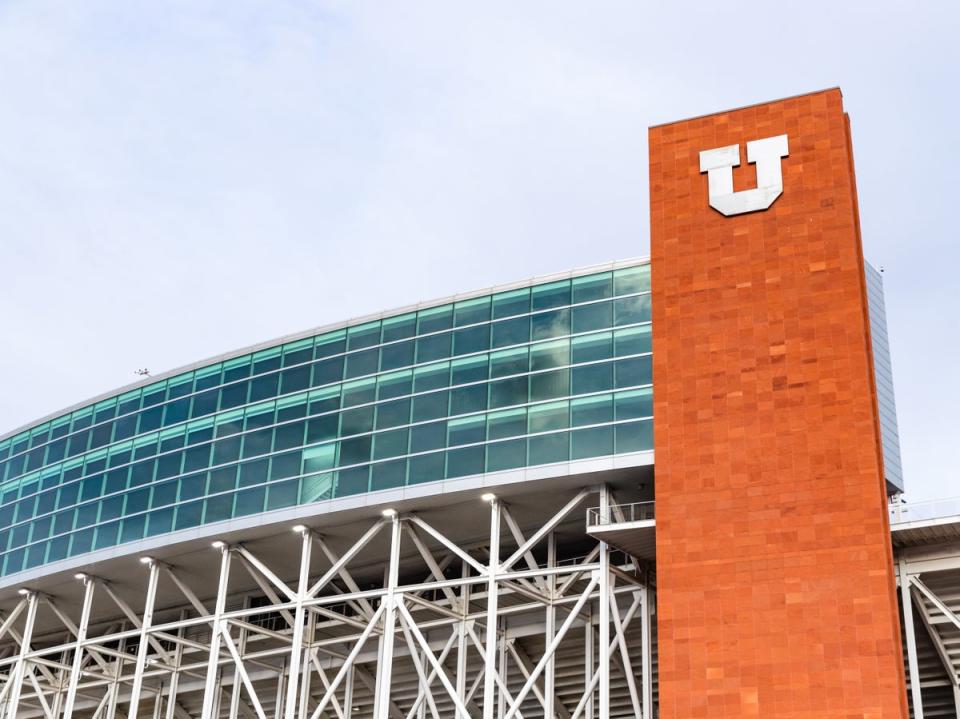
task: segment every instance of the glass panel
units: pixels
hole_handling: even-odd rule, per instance
[[[528,413],[528,424],[530,433],[548,432],[554,430],[567,428],[569,424],[569,405],[567,401],[530,406]]]
[[[453,419],[448,422],[448,446],[454,446],[463,444],[467,444],[486,441],[486,424],[484,416],[474,416],[465,418]]]
[[[573,338],[571,343],[572,351],[572,362],[576,364],[608,359],[613,356],[613,335],[609,332],[604,332]]]
[[[616,449],[617,453],[653,450],[653,421],[644,421],[616,425],[615,432]]]
[[[488,359],[486,355],[452,361],[452,384],[457,385],[483,381],[488,378]]]
[[[301,488],[300,503],[310,503],[330,499],[333,495],[334,474],[330,472],[326,473],[302,478],[300,490]]]
[[[347,355],[346,374],[347,379],[376,373],[379,365],[379,349],[373,348]]]
[[[336,443],[327,444],[308,448],[303,451],[303,474],[310,474],[325,471],[336,467],[336,453],[337,447]]]
[[[336,355],[345,351],[346,347],[346,330],[340,330],[335,332],[329,333],[317,338],[314,351],[315,358],[319,359]]]
[[[491,472],[511,469],[524,466],[526,462],[527,443],[525,439],[518,439],[504,442],[499,442],[488,445],[487,452],[487,471]]]
[[[419,337],[416,341],[416,359],[417,363],[423,363],[445,358],[450,356],[451,340],[451,332],[442,332],[442,333],[425,337]]]
[[[576,430],[571,433],[572,437],[571,458],[575,460],[589,457],[609,455],[613,453],[613,426],[608,426]]]
[[[413,422],[421,422],[446,417],[448,413],[449,391],[442,391],[413,397],[413,414],[412,418]],[[485,386],[479,385],[482,389],[480,392],[479,403],[485,401]]]
[[[272,510],[292,506],[296,504],[299,494],[299,481],[295,479],[291,480],[272,483],[267,486],[267,510]]]
[[[611,297],[613,289],[613,274],[609,272],[598,274],[575,278],[573,279],[572,284],[573,293],[572,298],[573,303],[589,302],[590,301],[604,299]]]
[[[614,333],[615,355],[621,356],[651,352],[652,348],[651,333],[651,325],[637,327],[619,330]]]
[[[450,416],[475,412],[484,411],[487,407],[487,384],[479,384],[458,388],[450,391]]]
[[[345,383],[343,386],[343,406],[346,407],[373,402],[375,398],[376,384],[375,378],[371,378]]]
[[[532,288],[532,310],[535,311],[553,308],[570,304],[570,292],[571,284],[569,280],[565,280],[537,286]]]
[[[536,371],[569,365],[570,351],[570,340],[559,340],[557,341],[538,344],[531,346],[530,351],[530,362],[532,371]]]
[[[443,362],[414,369],[414,391],[418,393],[449,386],[450,362]]]
[[[457,302],[454,307],[454,326],[460,327],[466,325],[474,324],[489,321],[491,309],[491,297],[482,297],[479,298]]]
[[[438,307],[422,310],[418,312],[418,334],[423,334],[451,328],[452,323],[453,313],[453,308],[450,304]]]
[[[526,375],[494,381],[490,383],[490,407],[493,408],[524,404],[528,401],[528,379]]]
[[[513,349],[495,352],[490,355],[490,373],[491,377],[501,377],[524,373],[528,371],[529,367],[529,351],[527,347],[521,347]]]
[[[460,355],[469,354],[484,351],[489,349],[490,326],[485,324],[454,331],[454,355]]]
[[[572,393],[576,395],[609,390],[613,388],[613,364],[609,362],[575,367],[572,370]]]
[[[413,453],[425,452],[446,447],[447,421],[440,421],[411,427],[410,452]]]
[[[613,406],[612,395],[606,394],[571,400],[571,417],[573,426],[581,426],[611,422],[613,418]]]
[[[614,324],[617,326],[643,322],[649,322],[651,319],[651,295],[641,295],[637,296],[614,300]]]
[[[406,475],[406,459],[398,459],[372,465],[371,490],[373,491],[399,487],[405,485]]]
[[[385,432],[377,433],[374,437],[374,459],[382,459],[404,455],[408,452],[408,442],[409,430],[405,428]]]
[[[413,337],[416,332],[416,313],[410,313],[398,316],[382,320],[382,342],[388,342]]]
[[[339,497],[352,495],[369,491],[369,472],[370,468],[367,464],[366,466],[345,470],[340,470],[337,474],[337,478],[335,496]]]
[[[526,433],[527,419],[527,410],[522,408],[490,413],[487,418],[488,424],[487,436],[491,440],[520,435]]]
[[[529,313],[530,309],[530,288],[521,289],[503,292],[494,295],[492,299],[492,315],[494,319]]]
[[[404,398],[390,401],[377,406],[376,425],[376,429],[385,429],[409,423],[410,418],[411,402],[410,398]]]
[[[384,346],[380,350],[380,370],[385,371],[401,367],[412,365],[414,361],[415,342],[412,340],[408,340]]]
[[[653,413],[652,394],[652,389],[642,389],[632,391],[616,393],[614,397],[615,409],[615,418],[619,420],[652,417]]]
[[[530,339],[530,317],[524,316],[494,323],[491,327],[492,331],[492,335],[491,346],[495,348],[527,343]]]
[[[616,295],[628,294],[638,292],[650,291],[650,264],[639,265],[639,266],[621,269],[614,272],[614,290]]]
[[[347,329],[347,347],[348,351],[370,347],[379,343],[380,339],[380,321],[375,321],[352,327]]]
[[[569,309],[560,309],[531,316],[531,324],[532,330],[531,335],[533,340],[540,340],[570,334],[570,313]]]
[[[342,440],[340,446],[338,466],[346,466],[370,461],[371,445],[372,438],[369,436],[365,436]]]
[[[447,469],[446,476],[450,478],[483,473],[485,468],[485,448],[483,444],[478,446],[449,450],[447,454]]]
[[[615,364],[615,379],[617,387],[625,387],[648,384],[652,384],[652,363],[650,355],[625,359],[617,360]]]
[[[530,401],[534,402],[560,398],[570,395],[570,369],[562,369],[530,375]]]
[[[610,327],[612,323],[612,302],[600,302],[572,308],[572,330],[574,334],[593,331]]]

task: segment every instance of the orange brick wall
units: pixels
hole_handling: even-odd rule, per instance
[[[664,719],[720,718],[907,717],[907,709],[885,495],[849,127],[839,90],[834,89],[650,129],[651,219],[660,715]],[[746,164],[746,141],[787,133],[790,155],[782,160],[784,192],[769,210],[726,218],[708,206],[707,176],[699,171],[699,151],[740,143],[742,164],[734,170],[736,191],[754,186],[755,168]]]

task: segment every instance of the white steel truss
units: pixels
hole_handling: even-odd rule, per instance
[[[322,719],[531,719],[605,719],[616,716],[655,717],[654,593],[647,567],[582,533],[584,501],[599,492],[601,508],[613,505],[610,490],[602,486],[580,489],[559,510],[525,528],[504,501],[488,495],[475,509],[490,512],[489,536],[469,544],[438,529],[421,514],[386,511],[339,552],[318,532],[302,525],[274,541],[286,543],[285,556],[298,555],[297,571],[280,570],[251,544],[216,542],[209,552],[209,589],[197,587],[174,561],[143,557],[143,591],[134,602],[107,578],[78,573],[83,599],[68,606],[39,591],[24,589],[18,603],[0,621],[0,717],[59,719],[194,719]],[[386,544],[377,582],[358,576],[351,565],[377,540]],[[238,596],[231,590],[241,579],[258,590]],[[35,635],[40,612],[46,620],[42,638]],[[158,607],[160,592],[179,599]],[[105,606],[111,607],[113,620],[103,620]],[[94,607],[101,620],[91,622]]]

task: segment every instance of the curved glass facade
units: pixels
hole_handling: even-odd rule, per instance
[[[611,271],[573,277],[390,316],[249,353],[143,385],[0,440],[0,559],[4,575],[142,538],[260,512],[410,484],[652,448],[652,401],[649,264],[638,264]]]

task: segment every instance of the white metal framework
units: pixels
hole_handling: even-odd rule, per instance
[[[583,533],[584,502],[597,494],[603,511],[613,507],[611,490],[601,485],[568,493],[541,515],[527,511],[522,521],[507,501],[488,495],[469,504],[472,514],[489,513],[489,532],[468,542],[447,524],[442,532],[431,513],[390,511],[336,541],[305,525],[258,542],[216,542],[186,569],[175,560],[143,556],[141,574],[118,581],[90,571],[73,579],[83,599],[68,601],[29,587],[0,619],[0,717],[82,719],[227,717],[301,719],[373,717],[377,719],[489,719],[655,717],[655,686],[652,572],[640,562]]]

